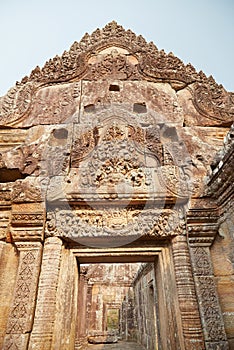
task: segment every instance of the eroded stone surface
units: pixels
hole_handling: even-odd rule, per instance
[[[134,342],[120,342],[116,344],[94,345],[87,345],[89,346],[85,349],[88,350],[125,350],[143,350],[144,348],[138,344]]]
[[[212,78],[196,72],[190,64],[186,65],[171,53],[167,54],[133,33],[113,22],[90,35],[86,34],[80,43],[75,42],[70,50],[46,63],[42,69],[38,67],[0,99],[0,216],[1,262],[1,291],[0,346],[4,349],[78,349],[86,344],[86,330],[78,312],[88,296],[78,263],[88,261],[111,262],[123,259],[127,262],[138,261],[141,253],[143,261],[154,262],[143,249],[155,249],[155,279],[153,288],[158,291],[155,301],[159,308],[156,323],[161,335],[155,340],[162,349],[181,348],[197,350],[232,347],[234,339],[233,318],[233,204],[233,138],[234,94],[228,92]],[[142,273],[139,283],[141,299],[146,303],[138,307],[145,320],[144,335],[136,328],[135,336],[150,350],[154,346],[148,289]],[[104,288],[100,285],[96,289],[96,305],[100,304],[98,299]],[[118,283],[122,283],[127,270],[126,265],[120,273]],[[120,298],[107,287],[112,303]],[[126,256],[122,257],[121,246],[126,246]],[[97,259],[101,249],[103,261]],[[103,327],[98,327],[99,332],[107,332]],[[79,298],[79,287],[84,291]],[[7,281],[8,271],[11,276]]]

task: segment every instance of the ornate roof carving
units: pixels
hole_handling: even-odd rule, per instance
[[[156,82],[168,82],[177,90],[189,86],[195,108],[204,116],[215,120],[222,124],[229,125],[233,119],[234,113],[234,93],[228,93],[222,86],[217,84],[212,77],[207,78],[203,72],[197,73],[191,64],[184,65],[182,61],[171,53],[167,54],[162,50],[159,51],[155,45],[151,42],[147,43],[141,35],[137,36],[131,30],[127,30],[113,21],[105,26],[103,29],[97,29],[90,35],[86,33],[79,43],[75,41],[69,51],[65,51],[60,58],[58,55],[46,62],[43,68],[36,67],[32,72],[29,77],[24,77],[21,82],[17,82],[15,87],[9,90],[7,94],[0,99],[0,124],[13,124],[28,113],[34,93],[42,86],[64,82],[77,81],[83,78],[90,79],[100,79],[108,76],[120,79],[133,79],[146,80]],[[103,61],[96,64],[90,64],[90,58],[104,50],[111,47],[117,47],[127,50],[128,54],[136,60],[132,62],[126,60],[126,55],[117,54],[113,58],[113,53],[102,56]],[[102,68],[100,71],[100,64]]]

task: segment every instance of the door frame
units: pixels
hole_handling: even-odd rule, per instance
[[[176,283],[173,260],[172,251],[170,242],[162,242],[157,246],[152,245],[150,246],[145,245],[141,242],[139,246],[131,247],[99,248],[93,248],[81,246],[70,248],[77,260],[78,265],[83,264],[114,263],[129,263],[140,262],[145,263],[149,262],[154,263],[157,301],[156,305],[157,321],[156,327],[158,347],[157,349],[164,350],[185,349],[184,342],[183,333],[179,303],[177,292]],[[76,318],[80,318],[78,314]]]

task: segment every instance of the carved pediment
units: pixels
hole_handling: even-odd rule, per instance
[[[41,173],[50,176],[50,182],[48,186],[47,197],[50,202],[59,201],[77,202],[81,205],[94,203],[98,205],[123,205],[120,203],[135,205],[148,202],[160,203],[161,207],[165,203],[186,202],[192,192],[191,166],[189,162],[185,147],[181,141],[163,141],[161,134],[171,129],[165,125],[143,128],[133,122],[133,117],[126,119],[122,117],[112,116],[100,121],[92,128],[87,125],[76,125],[70,136],[73,141],[69,147],[70,151],[68,155],[64,154],[64,147],[61,145],[61,150],[56,146],[48,144],[44,149],[45,162],[41,162]],[[65,173],[69,174],[64,178]]]
[[[41,88],[48,85],[73,81],[78,81],[82,79],[106,79],[106,77],[121,79],[145,80],[155,82],[168,82],[176,90],[188,87],[191,94],[194,107],[203,115],[219,123],[227,125],[231,123],[234,114],[233,99],[233,93],[229,93],[220,85],[216,84],[212,77],[208,78],[202,72],[197,73],[191,64],[184,65],[182,61],[171,53],[167,54],[162,50],[158,50],[156,46],[152,43],[147,43],[143,37],[135,35],[132,31],[126,30],[115,22],[111,22],[102,29],[98,29],[90,35],[86,33],[79,43],[75,42],[71,47],[69,51],[65,51],[61,57],[57,56],[46,63],[43,68],[36,67],[32,72],[30,76],[25,78],[8,92],[0,101],[0,124],[7,125],[13,124],[29,113],[33,99],[34,94]]]

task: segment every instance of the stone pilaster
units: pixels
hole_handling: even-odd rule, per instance
[[[197,295],[199,300],[199,306],[201,317],[204,333],[206,348],[206,350],[216,349],[225,350],[229,349],[225,331],[224,324],[220,307],[214,279],[213,270],[211,261],[209,245],[212,243],[212,239],[208,237],[207,239],[203,238],[190,238],[190,249],[192,262]]]
[[[174,262],[176,281],[180,312],[181,313],[182,325],[183,333],[185,341],[185,350],[200,350],[205,349],[204,341],[197,300],[196,295],[194,282],[192,272],[190,259],[187,241],[186,236],[176,236],[172,241],[172,249]]]
[[[19,263],[11,310],[9,315],[7,327],[2,350],[14,349],[25,350],[29,347],[28,346],[29,335],[32,329],[37,291],[38,280],[40,269],[42,249],[42,244],[39,242],[17,242],[16,246],[19,253]]]
[[[47,350],[51,349],[56,311],[56,300],[61,258],[62,240],[56,237],[48,237],[45,241],[40,275],[36,308],[34,322],[28,349],[33,350]]]
[[[5,242],[4,241],[0,241],[0,259],[1,261],[1,257],[5,244]]]
[[[87,288],[88,290],[86,272],[87,272],[84,267],[84,269],[80,271],[79,276],[78,298],[78,305],[77,326],[76,337],[75,346],[75,350],[77,349],[77,350],[83,347],[87,342],[87,326],[86,322],[87,302]]]

